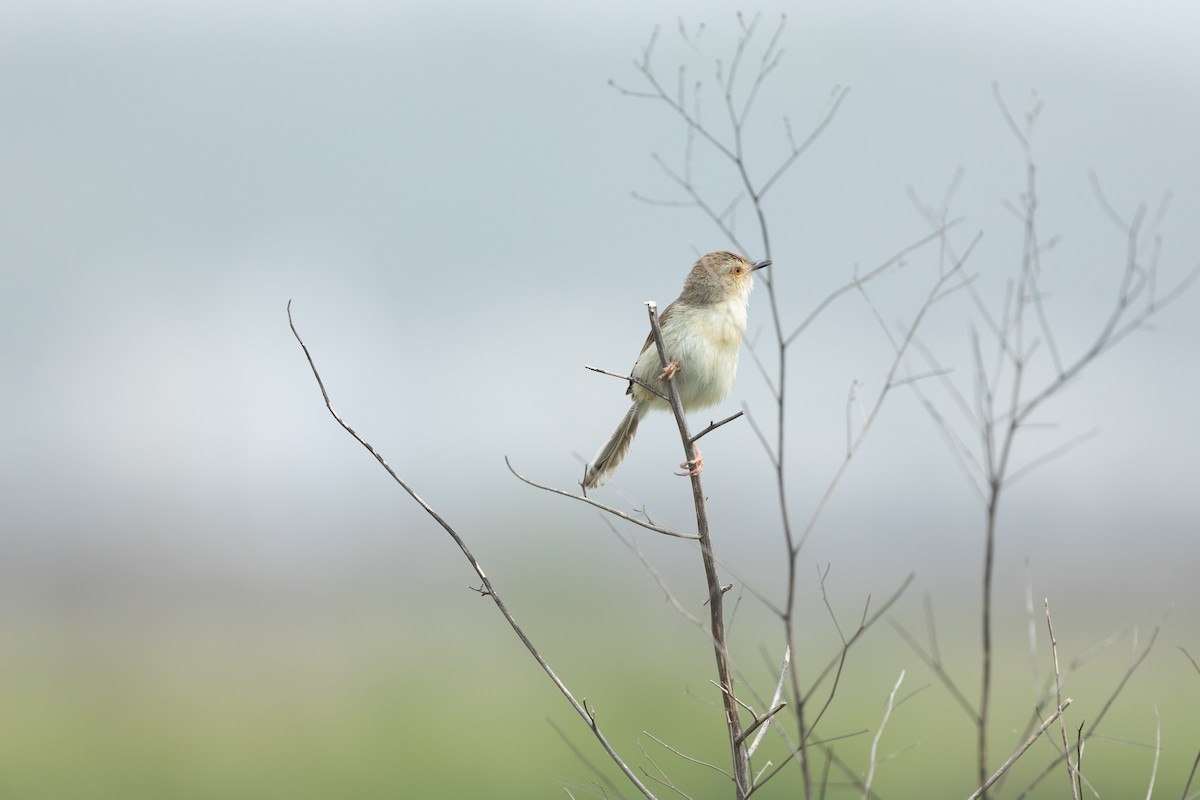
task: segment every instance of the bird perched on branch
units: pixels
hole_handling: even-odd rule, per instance
[[[742,339],[746,328],[748,299],[753,285],[752,272],[770,265],[770,261],[750,262],[740,255],[725,250],[704,255],[694,264],[685,281],[681,295],[664,310],[659,319],[669,361],[664,370],[651,331],[634,366],[626,393],[632,396],[632,405],[613,434],[587,466],[582,484],[585,489],[596,488],[606,483],[627,452],[643,416],[652,408],[670,410],[669,402],[645,387],[650,386],[666,392],[665,381],[672,376],[684,410],[689,411],[711,407],[726,397],[734,381]],[[703,463],[697,446],[696,461],[681,464],[691,476],[700,473]]]

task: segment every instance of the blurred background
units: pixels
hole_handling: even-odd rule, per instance
[[[627,407],[622,384],[582,368],[629,369],[646,332],[644,300],[671,301],[697,254],[731,245],[698,209],[638,201],[685,199],[650,154],[682,171],[686,129],[664,104],[619,93],[648,89],[636,67],[657,25],[653,64],[665,87],[702,79],[701,116],[722,137],[730,132],[707,58],[730,60],[740,36],[738,17],[722,3],[547,3],[17,2],[0,9],[0,356],[3,360],[0,571],[0,789],[6,797],[531,797],[602,796],[593,772],[556,731],[596,765],[604,756],[489,603],[455,545],[331,419],[286,321],[288,300],[339,412],[464,536],[526,630],[632,763],[660,767],[695,796],[727,796],[725,779],[657,746],[644,730],[695,756],[721,760],[722,734],[708,642],[673,611],[655,580],[591,508],[521,485],[504,465],[568,490]],[[1092,189],[1090,169],[1120,215],[1173,196],[1161,219],[1160,296],[1200,261],[1200,60],[1196,8],[1180,3],[921,3],[761,3],[751,66],[787,11],[782,60],[760,89],[746,127],[747,169],[761,182],[787,157],[786,116],[799,138],[812,130],[836,86],[852,87],[829,128],[766,198],[780,314],[790,331],[832,292],[930,232],[912,198],[940,207],[949,187],[955,249],[984,233],[966,268],[995,316],[1021,260],[1022,223],[1008,210],[1026,186],[1024,158],[993,97],[993,81],[1017,116],[1036,98],[1044,105],[1035,133],[1040,239],[1059,238],[1043,263],[1044,306],[1066,361],[1085,353],[1113,309],[1127,246]],[[1102,795],[1145,793],[1162,736],[1156,787],[1179,797],[1200,740],[1200,676],[1180,648],[1200,657],[1198,443],[1200,294],[1194,289],[1088,368],[1040,412],[1012,455],[1017,469],[1095,430],[1096,434],[1016,483],[1001,502],[996,577],[996,764],[1018,743],[1050,665],[1040,602],[1049,596],[1072,698],[1068,728],[1104,718],[1083,763]],[[891,392],[804,545],[798,581],[804,685],[839,651],[817,574],[844,631],[916,575],[888,616],[923,643],[931,607],[943,659],[968,699],[977,697],[984,510],[916,395]],[[821,734],[860,773],[890,689],[905,670],[874,781],[881,797],[965,796],[976,786],[969,719],[886,619],[854,649]],[[789,352],[787,486],[794,525],[806,527],[883,385],[893,352],[867,301],[851,291],[809,326]],[[773,471],[749,424],[740,420],[707,438],[705,482],[720,556],[759,592],[781,599],[786,575]],[[690,491],[670,473],[680,449],[668,418],[650,418],[602,500],[690,528]],[[994,353],[978,311],[961,291],[928,314],[921,338],[970,401],[973,333]],[[769,695],[782,651],[777,621],[740,583],[731,595],[734,656],[755,691]],[[911,321],[944,262],[935,243],[870,285],[870,299],[888,326]],[[683,604],[702,615],[703,582],[695,549],[626,528]],[[746,408],[772,438],[775,410],[762,376],[745,355],[737,387],[713,418]],[[735,194],[728,165],[696,143],[693,179],[722,209]],[[769,370],[776,363],[765,290],[752,297],[749,337]],[[965,439],[971,435],[949,393],[931,380],[920,384]],[[1052,756],[1040,742],[1009,789],[1023,787]],[[734,218],[741,241],[762,247],[749,208]],[[797,796],[793,769],[761,796]],[[859,796],[834,770],[828,796]],[[1033,796],[1063,796],[1057,772]],[[1031,382],[1051,378],[1043,346]],[[1154,648],[1125,684],[1130,665],[1153,638]]]

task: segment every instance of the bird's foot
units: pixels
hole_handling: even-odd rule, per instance
[[[680,467],[686,471],[675,473],[682,477],[693,477],[699,475],[703,468],[703,458],[700,450],[697,445],[693,445],[695,455],[695,459],[691,461],[680,462]]]
[[[658,381],[665,381],[673,377],[680,369],[678,362],[673,360],[668,363],[658,377]]]

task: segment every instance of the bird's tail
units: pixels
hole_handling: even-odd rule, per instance
[[[638,405],[634,403],[608,440],[588,465],[582,485],[586,489],[593,489],[605,484],[625,456],[636,433],[640,417]]]

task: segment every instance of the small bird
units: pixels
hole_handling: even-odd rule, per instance
[[[752,272],[771,265],[769,259],[752,263],[742,256],[728,251],[719,251],[704,255],[694,264],[685,281],[681,295],[664,310],[659,319],[669,362],[663,370],[651,331],[634,366],[626,393],[632,396],[632,405],[613,434],[587,466],[582,484],[584,489],[596,488],[606,483],[627,452],[643,416],[652,408],[669,410],[669,404],[637,381],[653,386],[673,376],[684,411],[690,411],[710,407],[726,398],[734,382],[740,349],[747,322],[748,299],[753,285]],[[690,475],[699,474],[703,463],[697,446],[696,461],[680,464]]]

